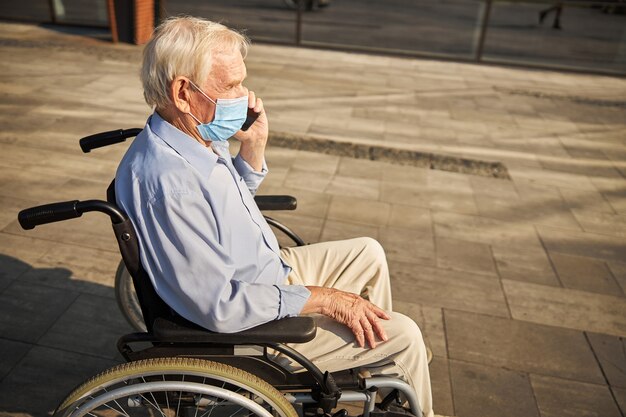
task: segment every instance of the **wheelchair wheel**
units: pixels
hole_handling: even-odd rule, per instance
[[[105,416],[144,416],[247,417],[253,415],[261,417],[298,417],[295,409],[280,392],[263,380],[245,371],[226,365],[200,359],[179,357],[177,358],[158,358],[132,362],[116,366],[90,379],[77,388],[64,400],[55,413],[54,417]]]
[[[120,261],[116,272],[115,281],[115,294],[118,305],[125,318],[132,327],[136,330],[142,332],[146,332],[146,326],[144,322],[140,305],[134,287],[132,278],[125,266],[123,261]]]

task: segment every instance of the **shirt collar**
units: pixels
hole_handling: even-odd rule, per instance
[[[148,120],[148,124],[151,131],[175,151],[205,178],[209,177],[218,160],[218,156],[209,148],[202,145],[193,138],[178,129],[166,121],[155,111]]]

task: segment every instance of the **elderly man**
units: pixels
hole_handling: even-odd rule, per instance
[[[426,351],[419,328],[411,319],[392,311],[389,274],[383,249],[375,240],[365,238],[280,249],[276,239],[254,202],[253,196],[268,171],[264,157],[268,134],[268,122],[262,101],[244,86],[246,68],[244,61],[249,43],[244,36],[219,24],[196,18],[171,18],[159,26],[145,48],[141,76],[146,100],[155,110],[121,162],[116,175],[116,193],[119,205],[125,210],[139,234],[142,263],[160,297],[181,316],[215,332],[235,332],[288,316],[317,314],[317,337],[311,342],[293,346],[324,370],[332,371],[358,367],[368,368],[372,373],[401,376],[415,388],[425,416],[432,416],[432,403]],[[247,131],[240,131],[249,108],[259,116]],[[237,157],[231,158],[227,140],[232,137],[241,143]]]

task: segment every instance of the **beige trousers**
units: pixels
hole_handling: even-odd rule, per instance
[[[424,416],[433,417],[431,388],[426,351],[421,332],[415,322],[403,315],[392,311],[392,301],[388,267],[383,249],[378,242],[370,238],[359,238],[281,249],[281,256],[293,269],[288,278],[288,284],[330,287],[360,295],[391,314],[391,320],[380,320],[388,336],[388,341],[379,343],[375,349],[359,347],[352,332],[345,326],[325,316],[316,315],[317,331],[316,337],[311,342],[289,345],[311,360],[323,371],[335,371],[353,368],[365,368],[373,375],[395,376],[403,379],[414,388]]]

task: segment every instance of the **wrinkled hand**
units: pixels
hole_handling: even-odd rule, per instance
[[[241,142],[241,145],[239,153],[244,160],[256,171],[261,171],[263,165],[265,148],[267,143],[269,131],[267,116],[265,112],[262,100],[256,97],[254,92],[249,91],[248,96],[248,107],[260,114],[256,120],[246,132],[239,130],[234,136],[235,139]]]
[[[358,295],[330,288],[316,287],[308,287],[311,292],[311,304],[306,304],[303,313],[306,313],[307,305],[321,313],[349,327],[355,336],[359,346],[363,348],[366,341],[372,349],[377,346],[376,337],[384,341],[388,339],[385,331],[380,322],[380,318],[386,320],[390,319],[389,315],[383,310]]]
[[[250,127],[247,131],[239,130],[234,136],[235,139],[243,143],[254,144],[252,145],[265,147],[268,137],[269,128],[268,127],[268,121],[262,100],[256,97],[255,93],[252,91],[248,91],[248,108],[253,109],[259,115],[255,122]]]

